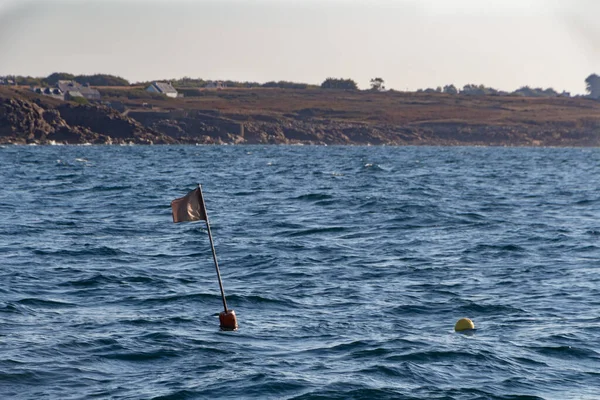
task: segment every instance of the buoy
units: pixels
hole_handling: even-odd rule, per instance
[[[228,312],[222,311],[219,315],[220,324],[220,328],[223,330],[227,330],[229,331],[238,329],[238,325],[235,313],[235,311],[230,309]]]
[[[171,203],[173,222],[176,223],[186,221],[190,221],[205,220],[217,276],[223,304],[224,311],[219,314],[220,326],[221,330],[234,330],[238,329],[237,319],[234,311],[228,309],[222,282],[218,263],[210,226],[202,191],[202,187],[199,183],[197,189],[191,191],[184,197],[173,200]]]
[[[456,332],[461,332],[475,329],[475,325],[474,325],[473,321],[468,318],[463,318],[456,322],[454,330],[455,329]]]

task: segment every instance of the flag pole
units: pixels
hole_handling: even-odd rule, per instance
[[[217,275],[223,304],[224,308],[225,314],[229,313],[224,292],[222,281],[218,264],[213,240],[208,216],[203,198],[202,187],[198,182],[198,187],[201,200],[200,202],[202,205],[204,213],[206,220],[207,229],[211,247],[212,253]]]

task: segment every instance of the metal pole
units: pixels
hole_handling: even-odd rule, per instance
[[[228,310],[226,301],[222,282],[219,268],[218,264],[212,236],[211,231],[208,215],[206,211],[206,207],[203,198],[202,188],[199,183],[198,186],[200,192],[200,196],[204,213],[204,215],[206,218],[207,229],[212,251],[213,258],[215,266],[222,298],[225,313],[227,314]]]

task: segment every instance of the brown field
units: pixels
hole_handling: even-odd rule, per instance
[[[600,101],[584,98],[531,98],[512,96],[477,96],[422,93],[355,91],[316,89],[288,89],[266,88],[213,90],[188,88],[180,89],[187,97],[173,99],[149,94],[140,87],[97,87],[103,95],[103,103],[123,102],[127,109],[122,115],[131,117],[148,127],[184,140],[236,141],[235,135],[241,133],[239,125],[243,123],[246,143],[261,143],[390,144],[564,146],[600,146]],[[48,108],[54,108],[63,102],[33,93],[26,88],[0,87],[0,98],[21,98],[36,102]]]
[[[426,123],[455,123],[479,125],[512,125],[557,123],[578,125],[600,122],[600,101],[583,98],[532,98],[501,96],[477,96],[391,92],[349,91],[314,89],[274,89],[270,88],[209,90],[205,89],[185,89],[195,92],[198,96],[173,99],[127,99],[125,93],[134,90],[142,90],[142,87],[98,87],[101,93],[105,90],[124,92],[123,96],[103,96],[104,101],[120,100],[134,110],[143,110],[144,102],[155,110],[182,110],[217,111],[224,115],[269,115],[273,116],[300,115],[342,121],[399,125]],[[18,88],[18,94],[31,100],[38,98],[45,103],[55,105],[60,101],[31,93],[25,88]],[[11,87],[0,87],[0,93],[8,97],[16,91]]]
[[[217,111],[226,115],[265,115],[278,116],[294,114],[343,121],[397,125],[406,125],[424,123],[455,123],[479,125],[511,125],[556,123],[577,125],[600,122],[600,102],[584,98],[535,98],[492,96],[477,96],[391,92],[376,93],[365,91],[348,91],[309,89],[305,90],[291,89],[228,89],[222,90],[188,89],[197,92],[196,97],[161,100],[140,99],[130,100],[124,98],[106,97],[107,101],[119,99],[133,109],[142,108],[143,103],[151,104],[155,109],[172,110],[179,109],[184,110]],[[132,90],[123,87],[123,91]]]

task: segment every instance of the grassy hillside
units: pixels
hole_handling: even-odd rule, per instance
[[[99,88],[107,100],[120,100],[133,108],[142,108],[142,103],[147,103],[158,109],[171,110],[175,109],[209,111],[217,110],[225,114],[258,115],[281,115],[292,114],[303,116],[360,122],[373,122],[397,125],[421,123],[443,123],[448,122],[485,125],[542,124],[553,123],[586,124],[600,122],[600,102],[583,98],[536,98],[434,94],[391,92],[346,91],[313,89],[302,90],[294,89],[228,89],[220,91],[197,89],[182,90],[188,94],[193,93],[194,97],[171,99],[150,98],[138,99],[127,99],[128,93],[135,93],[143,88]]]
[[[290,143],[424,145],[600,146],[600,102],[591,99],[562,97],[542,98],[507,96],[476,96],[433,93],[418,93],[266,88],[212,90],[191,88],[179,89],[187,97],[174,99],[146,92],[141,87],[98,87],[106,103],[123,102],[127,109],[123,115],[132,117],[150,131],[168,136],[180,143]],[[41,104],[44,108],[56,108],[63,102],[32,93],[25,88],[6,88],[0,88],[0,97],[18,97]],[[82,126],[92,126],[81,121]]]

